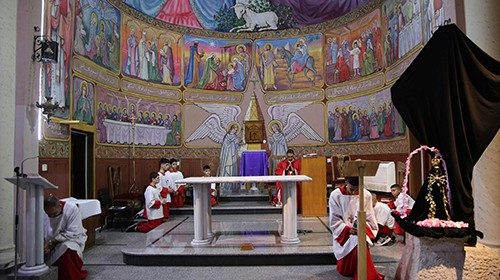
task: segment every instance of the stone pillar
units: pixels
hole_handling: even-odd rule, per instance
[[[15,58],[15,118],[14,149],[14,166],[22,167],[24,173],[28,174],[38,173],[38,161],[39,139],[41,136],[39,120],[40,109],[36,108],[35,104],[39,99],[39,75],[41,64],[32,60],[33,48],[33,39],[35,35],[40,35],[40,32],[35,32],[34,26],[42,27],[41,20],[41,14],[43,1],[19,0],[17,2],[17,19],[16,34],[9,39],[16,41]],[[20,262],[24,262],[26,254],[25,241],[26,215],[25,211],[26,207],[26,191],[21,190],[19,193],[19,202],[17,209],[19,216],[18,250]]]
[[[464,272],[465,253],[464,246],[465,239],[453,238],[442,238],[438,239],[426,237],[417,237],[406,233],[406,242],[400,262],[396,272],[395,279],[424,279],[428,280],[457,279],[462,279]]]
[[[484,240],[478,239],[479,242],[489,246],[500,247],[500,223],[497,215],[500,210],[500,206],[498,202],[500,199],[500,190],[497,185],[500,180],[500,134],[499,132],[474,167],[472,185],[473,189],[475,220],[477,229],[485,234]],[[485,0],[481,1],[469,0],[464,0],[465,22],[465,31],[468,37],[484,51],[497,60],[500,60],[500,44],[498,44],[498,34],[500,34],[500,19],[497,14],[500,9],[500,1],[496,0]]]
[[[2,178],[13,176],[14,160],[14,152],[13,148],[14,144],[15,116],[15,67],[11,67],[15,65],[16,45],[16,27],[17,1],[0,1],[0,38],[4,38],[0,42],[0,66],[3,76],[0,80],[0,112],[2,112],[2,120],[0,123],[0,159],[0,200],[0,242],[0,270],[6,268],[11,267],[14,263],[14,221],[13,217],[14,209],[14,186]]]
[[[473,171],[473,178],[472,185],[473,189],[475,221],[476,221],[476,229],[484,233],[484,239],[478,239],[478,242],[491,247],[500,247],[500,219],[497,218],[500,211],[500,190],[497,183],[500,182],[500,132],[497,132],[495,137],[476,164]]]

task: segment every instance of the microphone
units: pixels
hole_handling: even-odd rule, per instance
[[[24,174],[23,169],[24,171],[24,163],[28,160],[37,158],[39,157],[38,155],[36,156],[28,157],[24,159],[21,163],[21,166],[20,171],[21,169],[20,176],[21,176],[25,178],[27,177],[27,174]]]

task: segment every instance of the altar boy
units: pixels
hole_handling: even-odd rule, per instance
[[[149,221],[139,223],[135,229],[140,232],[146,233],[150,231],[160,225],[163,221],[163,206],[167,203],[165,198],[161,198],[160,191],[157,186],[160,180],[159,174],[155,172],[151,172],[149,176],[150,183],[147,187],[144,194],[145,200],[145,217]]]
[[[185,203],[185,185],[176,185],[175,181],[184,179],[183,173],[182,172],[178,170],[178,167],[179,163],[177,159],[173,158],[170,161],[170,187],[173,191],[172,196],[172,206],[178,208],[183,207]]]

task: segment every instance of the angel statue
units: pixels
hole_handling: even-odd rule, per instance
[[[195,104],[195,105],[212,114],[187,138],[186,143],[201,139],[208,138],[217,143],[221,144],[221,148],[219,162],[218,176],[238,176],[238,154],[239,150],[243,144],[240,134],[240,126],[237,122],[237,118],[241,112],[240,106],[230,105],[222,106],[219,104]],[[224,183],[220,185],[221,194],[237,193],[241,190],[239,184]]]
[[[270,133],[269,140],[272,158],[271,162],[273,170],[282,157],[285,156],[288,149],[287,143],[294,139],[301,134],[305,136],[307,139],[320,142],[324,142],[324,139],[308,124],[296,113],[300,110],[309,106],[313,102],[301,102],[303,103],[285,104],[281,104],[273,105],[268,108],[268,113],[272,119],[268,125]]]

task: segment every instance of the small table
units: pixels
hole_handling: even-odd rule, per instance
[[[297,232],[297,195],[296,182],[311,181],[310,177],[303,175],[292,175],[290,176],[242,176],[220,177],[191,177],[175,181],[176,184],[192,184],[194,196],[193,206],[194,210],[194,239],[190,242],[193,246],[210,244],[213,235],[211,222],[210,187],[211,183],[269,183],[279,181],[283,183],[283,234],[281,237],[281,243],[288,244],[295,244],[300,243]]]

